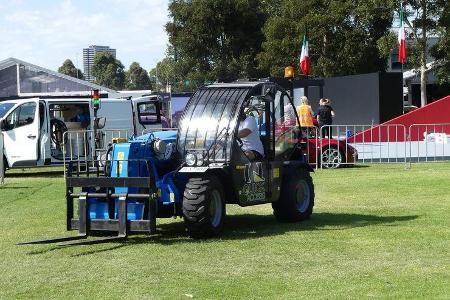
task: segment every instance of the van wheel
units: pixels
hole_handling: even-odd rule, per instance
[[[216,178],[212,177],[213,178],[190,178],[185,189],[183,199],[183,213],[184,221],[188,234],[193,238],[207,238],[219,234],[223,226],[223,222],[225,215],[225,202],[223,190],[221,183]]]
[[[276,202],[272,203],[274,214],[278,221],[285,222],[292,222],[301,221],[309,218],[312,213],[314,204],[314,187],[310,173],[306,169],[303,168],[299,169],[291,169],[284,175],[280,193],[280,199]]]

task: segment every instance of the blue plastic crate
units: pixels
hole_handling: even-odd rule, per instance
[[[130,220],[141,220],[143,219],[144,209],[144,203],[139,202],[135,201],[127,201],[127,219]],[[118,216],[118,200],[116,200],[115,203],[115,217],[117,220]]]
[[[89,213],[90,219],[109,219],[108,207],[108,203],[106,202],[102,202],[98,201],[95,199],[90,199],[89,202]]]

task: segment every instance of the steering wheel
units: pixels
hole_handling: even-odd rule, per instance
[[[51,119],[50,123],[51,133],[51,139],[54,144],[60,147],[62,146],[62,145],[67,143],[68,139],[67,135],[63,134],[68,131],[66,124],[62,121],[58,119]]]

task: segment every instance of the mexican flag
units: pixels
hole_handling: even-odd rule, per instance
[[[307,76],[309,74],[310,68],[309,48],[308,38],[307,34],[307,30],[306,29],[303,39],[302,49],[301,52],[300,61],[299,65],[301,70],[303,74]]]
[[[405,64],[406,60],[406,46],[405,35],[404,18],[404,14],[403,5],[401,5],[400,14],[400,26],[398,34],[399,51],[398,56],[398,60],[401,64]]]

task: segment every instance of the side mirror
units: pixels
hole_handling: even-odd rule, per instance
[[[7,122],[6,119],[4,119],[0,121],[0,131],[5,131],[9,130],[9,127]]]
[[[100,117],[95,120],[95,125],[97,129],[103,129],[105,127],[106,123],[106,117]]]

